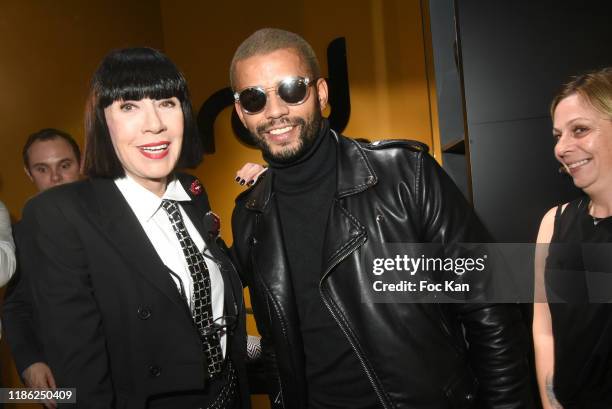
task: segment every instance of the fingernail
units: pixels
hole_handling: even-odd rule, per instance
[[[254,184],[254,180],[252,180],[248,182],[247,185],[248,186],[250,186]]]
[[[235,181],[238,182],[240,181],[240,177],[238,176],[236,176]]]
[[[243,185],[247,182],[243,179],[240,180],[240,185]]]

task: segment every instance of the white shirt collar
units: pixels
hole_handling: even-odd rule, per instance
[[[139,221],[143,222],[147,222],[153,217],[160,207],[163,199],[178,201],[191,201],[191,198],[180,183],[177,178],[172,179],[168,184],[163,197],[159,197],[141,185],[128,175],[124,177],[115,179],[114,182],[134,212]]]

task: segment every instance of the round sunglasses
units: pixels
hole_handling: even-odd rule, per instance
[[[277,95],[286,103],[290,105],[298,105],[304,102],[308,96],[308,86],[314,83],[312,79],[301,77],[287,77],[279,82],[276,86],[267,88],[259,87],[261,86],[249,87],[234,93],[234,100],[239,103],[244,111],[249,114],[255,114],[260,112],[265,108],[267,101],[267,90],[275,90]]]

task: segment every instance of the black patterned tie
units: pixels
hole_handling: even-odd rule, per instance
[[[174,200],[162,200],[162,207],[167,213],[183,251],[193,281],[192,304],[192,316],[202,339],[204,352],[207,358],[209,377],[221,372],[223,357],[218,332],[213,329],[212,296],[210,275],[203,256],[198,250],[186,228],[179,208]]]

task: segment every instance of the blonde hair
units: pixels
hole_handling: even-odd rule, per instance
[[[607,67],[602,69],[574,77],[569,83],[565,84],[561,91],[553,98],[550,109],[551,117],[554,117],[554,112],[558,104],[564,99],[572,95],[577,94],[581,96],[593,106],[598,111],[605,115],[612,120],[612,67]]]
[[[290,49],[295,50],[307,67],[311,76],[311,80],[317,79],[321,76],[319,64],[318,60],[311,46],[299,35],[288,31],[274,28],[263,28],[255,32],[246,39],[237,49],[233,57],[230,68],[230,82],[231,86],[235,91],[236,69],[237,62],[254,56],[268,54],[274,51],[285,49]]]

